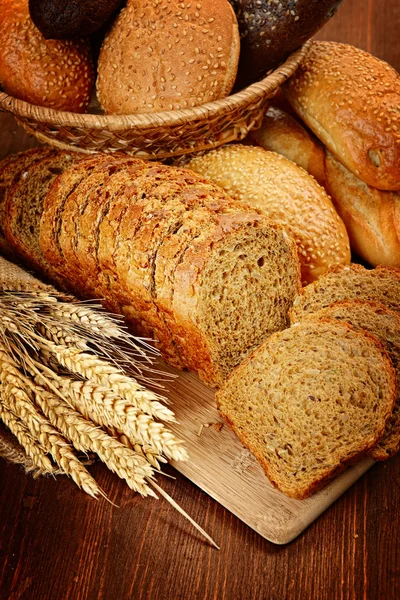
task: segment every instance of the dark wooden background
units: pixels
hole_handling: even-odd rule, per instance
[[[33,480],[16,467],[0,462],[0,600],[113,600],[144,599],[292,600],[400,600],[400,456],[385,464],[376,466],[343,496],[304,533],[290,545],[278,547],[264,540],[180,475],[169,469],[177,480],[163,479],[161,484],[189,513],[211,533],[221,546],[219,553],[206,544],[165,501],[143,500],[133,495],[125,485],[99,464],[92,468],[93,473],[119,509],[102,500],[90,500],[65,478]],[[351,43],[369,51],[400,69],[400,0],[346,0],[337,15],[318,37]],[[0,122],[2,140],[1,155],[15,149],[21,135],[6,116]]]

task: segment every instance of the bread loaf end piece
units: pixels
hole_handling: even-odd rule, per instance
[[[188,163],[188,167],[215,182],[237,201],[246,202],[273,221],[279,223],[297,242],[303,285],[312,282],[334,265],[350,263],[350,248],[348,236],[344,225],[334,208],[324,189],[300,167],[282,156],[259,147],[234,144],[225,146],[193,159]]]
[[[367,184],[382,190],[400,191],[400,75],[386,63],[361,50],[349,45],[333,42],[315,42],[306,58],[294,75],[284,86],[286,96],[295,111],[335,156],[354,174]]]
[[[390,309],[400,313],[400,270],[395,268],[379,266],[374,269],[369,270],[358,264],[353,264],[349,267],[338,267],[331,269],[317,281],[305,287],[294,301],[290,314],[290,319],[292,323],[300,322],[305,315],[326,307],[337,301],[354,299],[379,302]]]
[[[348,323],[358,330],[363,330],[367,331],[380,340],[387,352],[395,369],[397,378],[397,396],[393,411],[387,423],[384,435],[369,453],[374,460],[385,460],[398,453],[400,449],[400,314],[388,309],[382,304],[356,300],[349,302],[343,301],[334,303],[328,307],[305,316],[307,322],[331,319]]]
[[[272,483],[285,494],[298,499],[305,498],[325,485],[330,479],[371,450],[382,436],[396,400],[396,374],[383,345],[367,332],[354,331],[348,324],[322,320],[317,323],[302,323],[274,335],[252,354],[230,377],[227,383],[217,395],[218,408],[240,439],[258,459]]]

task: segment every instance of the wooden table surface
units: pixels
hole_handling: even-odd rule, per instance
[[[176,480],[164,478],[161,485],[221,544],[221,551],[214,550],[164,501],[144,500],[136,496],[120,481],[100,465],[93,466],[92,472],[118,508],[102,500],[90,500],[65,478],[32,480],[17,467],[0,462],[0,599],[17,600],[156,600],[160,599],[277,600],[395,600],[400,598],[400,456],[372,469],[294,542],[282,547],[267,542],[189,482],[169,468]],[[400,0],[346,0],[338,13],[318,37],[351,43],[369,51],[400,69]],[[1,155],[16,148],[20,134],[13,126],[14,134],[2,140]],[[3,129],[9,118],[2,116],[0,125]]]

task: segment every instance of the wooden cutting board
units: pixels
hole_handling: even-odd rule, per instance
[[[329,486],[305,500],[295,500],[287,497],[278,491],[270,484],[261,467],[251,453],[245,449],[235,435],[221,419],[216,408],[213,391],[202,383],[195,374],[181,372],[174,381],[166,384],[165,394],[171,401],[171,406],[180,424],[171,426],[177,436],[185,441],[190,455],[190,461],[186,463],[176,462],[172,463],[175,468],[266,539],[277,544],[284,544],[293,540],[372,466],[374,462],[371,458],[366,458],[337,477]],[[161,370],[167,369],[163,363]]]

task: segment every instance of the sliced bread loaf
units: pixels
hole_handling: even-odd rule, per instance
[[[79,158],[78,154],[64,151],[51,153],[39,161],[35,161],[25,168],[23,175],[14,182],[7,193],[6,208],[5,235],[7,241],[14,249],[17,255],[24,263],[43,275],[49,277],[52,273],[48,263],[43,256],[39,244],[40,220],[42,215],[44,202],[47,193],[55,178],[72,165]]]
[[[375,460],[384,460],[398,453],[400,449],[400,314],[387,309],[384,305],[372,302],[356,301],[349,302],[343,301],[335,303],[326,308],[319,310],[314,313],[305,315],[304,321],[317,321],[321,319],[333,319],[351,324],[355,329],[368,331],[382,342],[392,362],[397,374],[397,399],[391,416],[387,424],[384,436],[372,450],[369,455]]]
[[[256,456],[273,484],[286,494],[296,498],[304,498],[320,488],[335,475],[374,447],[383,434],[396,399],[396,374],[383,345],[369,333],[355,330],[346,323],[321,320],[317,322],[305,322],[273,335],[256,350],[232,373],[224,387],[217,394],[218,408],[240,439]]]
[[[374,269],[369,270],[357,264],[353,264],[349,267],[336,267],[330,270],[317,281],[303,288],[295,300],[290,313],[290,319],[293,324],[300,321],[306,313],[312,313],[333,303],[342,300],[362,300],[380,302],[390,309],[400,312],[400,270],[393,268],[380,266]]]

